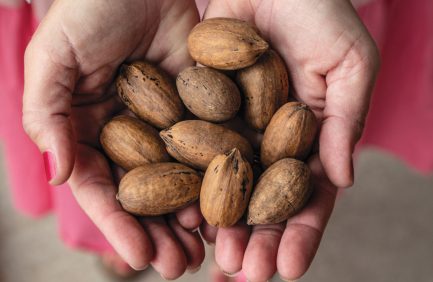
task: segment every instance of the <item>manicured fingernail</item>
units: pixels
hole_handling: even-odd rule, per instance
[[[239,271],[234,273],[230,273],[228,272],[222,271],[223,274],[228,277],[235,277],[241,272]]]
[[[197,272],[201,269],[201,265],[195,268],[189,269],[187,269],[187,271],[188,273],[193,274]]]
[[[45,151],[43,154],[44,165],[46,176],[47,181],[49,182],[55,177],[56,173],[56,166],[54,156],[50,151]]]
[[[136,271],[142,271],[148,268],[149,265],[146,265],[142,267],[137,267],[131,266],[131,268],[132,268]]]

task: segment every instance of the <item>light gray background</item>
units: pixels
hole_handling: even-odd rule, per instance
[[[412,282],[429,282],[433,280],[433,177],[420,175],[406,167],[402,162],[391,156],[376,150],[366,150],[360,156],[357,163],[355,187],[345,191],[337,201],[336,207],[315,260],[310,270],[301,281],[306,282],[363,282],[367,281]],[[5,177],[3,162],[0,164],[0,281],[9,282],[58,282],[115,281],[103,272],[92,255],[71,250],[62,245],[57,235],[54,217],[48,217],[38,220],[34,220],[23,217],[13,210]],[[207,258],[200,272],[194,275],[186,274],[178,281],[209,281],[208,273],[212,260],[212,249],[208,248]],[[154,271],[148,271],[134,281],[163,281]],[[277,277],[272,281],[280,281]]]

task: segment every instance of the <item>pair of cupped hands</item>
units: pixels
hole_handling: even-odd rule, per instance
[[[333,208],[338,188],[348,187],[353,184],[352,152],[361,135],[379,62],[377,48],[348,0],[211,0],[203,17],[231,17],[246,20],[257,25],[262,35],[282,56],[289,70],[291,82],[290,95],[310,106],[322,124],[318,135],[319,147],[309,161],[313,174],[314,192],[308,204],[301,212],[284,223],[249,227],[244,222],[230,228],[214,228],[204,223],[197,203],[167,217],[152,217],[136,218],[125,212],[116,200],[117,180],[113,173],[114,168],[101,151],[98,136],[104,123],[124,109],[117,96],[112,82],[121,63],[142,59],[155,63],[174,76],[187,67],[194,64],[187,51],[187,37],[190,31],[200,20],[195,2],[191,0],[127,0],[123,1],[113,0],[56,0],[37,30],[26,51],[25,60],[25,86],[23,120],[25,130],[42,151],[51,155],[55,173],[49,183],[56,185],[68,181],[76,200],[105,236],[122,258],[135,269],[142,269],[150,264],[166,279],[178,278],[187,270],[197,269],[204,260],[204,244],[197,230],[199,226],[203,240],[215,244],[215,259],[222,271],[232,274],[242,270],[250,281],[267,281],[276,271],[285,280],[297,279],[306,272],[316,252],[326,225]]]

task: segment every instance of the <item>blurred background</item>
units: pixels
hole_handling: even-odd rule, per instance
[[[361,151],[356,163],[356,181],[354,187],[341,192],[317,255],[309,271],[300,281],[305,282],[401,282],[432,282],[433,276],[433,175],[422,175],[410,168],[394,156],[370,147]],[[378,144],[391,149],[426,170],[431,167],[431,140],[432,108],[432,51],[433,0],[385,0],[381,1],[355,0],[356,5],[373,3],[358,10],[382,51],[382,69],[386,69],[380,78],[377,87],[379,95],[375,95],[370,113],[369,132],[366,144]],[[74,281],[86,282],[119,281],[107,274],[95,255],[69,249],[60,241],[55,216],[48,216],[35,220],[21,215],[13,208],[0,142],[0,282],[65,282]],[[209,273],[215,270],[212,247],[208,246],[206,259],[200,271],[194,275],[186,274],[177,281],[210,281]],[[156,272],[149,269],[132,281],[163,281]],[[3,58],[18,59],[12,55],[22,54],[24,46],[18,41]],[[1,30],[5,34],[18,34],[29,37],[19,22],[14,29],[5,28]],[[9,106],[5,106],[0,113],[2,117],[0,127],[14,121],[21,126],[21,121],[7,120]],[[7,102],[14,99],[0,92],[2,105],[14,105]],[[15,72],[7,70],[0,77],[8,82]],[[10,19],[18,20],[13,15],[9,18],[0,15],[0,23],[10,23]],[[49,4],[35,10],[36,16],[40,17]],[[9,108],[16,109],[21,116],[21,107],[15,106]],[[51,0],[34,0],[40,4]],[[2,0],[7,3],[24,1]],[[5,47],[8,40],[0,40]],[[271,281],[282,281],[277,276]],[[19,152],[27,157],[23,149]]]
[[[423,282],[433,281],[433,176],[424,176],[412,171],[402,162],[389,154],[373,149],[366,149],[359,155],[356,165],[356,183],[354,187],[343,192],[338,200],[317,255],[309,271],[300,281],[305,282],[363,282],[367,281],[406,282],[410,281]],[[54,217],[33,220],[19,215],[12,207],[4,169],[4,163],[0,155],[0,225],[0,281],[9,282],[31,281],[35,282],[74,281],[118,281],[105,273],[95,257],[87,253],[69,250],[58,239]],[[209,281],[209,272],[212,267],[212,247],[208,247],[206,259],[200,271],[194,275],[186,274],[177,281]],[[163,281],[156,272],[149,270],[132,281]],[[276,277],[271,281],[282,281]]]

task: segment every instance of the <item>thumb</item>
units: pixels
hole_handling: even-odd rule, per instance
[[[296,98],[308,104],[313,110],[321,122],[321,127],[319,137],[319,155],[325,172],[333,184],[340,188],[346,188],[352,186],[354,181],[353,162],[352,155],[356,144],[361,137],[369,106],[370,98],[378,69],[379,58],[374,44],[367,44],[359,47],[355,46],[348,52],[345,58],[324,77],[320,74],[306,71],[301,67],[291,67],[293,84]]]
[[[326,79],[327,84],[326,99],[326,105],[323,113],[324,117],[320,137],[320,158],[323,164],[325,170],[331,181],[337,186],[341,188],[352,186],[354,180],[352,155],[356,144],[359,140],[362,134],[369,107],[370,99],[379,65],[379,56],[374,43],[359,46],[355,45],[347,54],[343,61],[335,68],[327,74]]]
[[[47,179],[51,185],[60,185],[70,177],[74,162],[75,148],[74,134],[70,118],[72,94],[78,75],[74,57],[70,49],[65,44],[66,40],[53,40],[56,35],[51,33],[51,40],[44,40],[44,35],[36,34],[26,49],[25,58],[25,79],[23,105],[23,127],[26,132],[39,148],[44,158]]]

